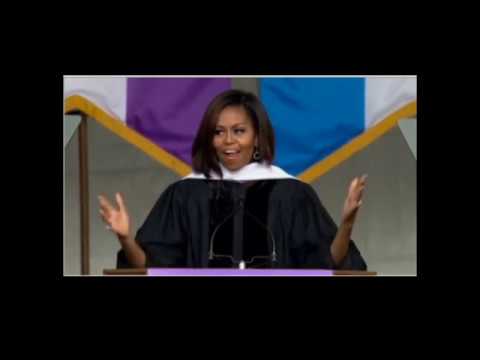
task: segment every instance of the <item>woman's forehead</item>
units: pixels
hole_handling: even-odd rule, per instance
[[[247,125],[252,125],[252,121],[244,108],[240,106],[228,106],[222,110],[218,117],[217,126],[221,126],[228,127],[226,126]]]

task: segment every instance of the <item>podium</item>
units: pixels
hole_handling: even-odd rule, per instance
[[[161,277],[320,277],[343,276],[376,276],[377,272],[368,271],[317,269],[250,269],[252,268],[243,269],[225,268],[227,269],[215,268],[143,268],[139,269],[104,269],[103,274],[109,276],[138,276]]]

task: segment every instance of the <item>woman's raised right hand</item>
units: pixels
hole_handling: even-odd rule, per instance
[[[108,200],[105,196],[100,195],[98,197],[100,204],[100,214],[102,219],[106,224],[108,229],[116,234],[121,237],[126,239],[131,237],[130,234],[130,221],[128,213],[122,197],[119,192],[115,196],[117,204],[117,207],[114,207]]]

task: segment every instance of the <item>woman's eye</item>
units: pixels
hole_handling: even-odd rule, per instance
[[[216,129],[214,133],[215,135],[219,135],[224,131],[220,129]]]
[[[245,129],[235,129],[235,133],[238,134],[243,134],[245,131]]]

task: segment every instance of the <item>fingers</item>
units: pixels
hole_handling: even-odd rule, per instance
[[[359,178],[355,178],[356,182],[356,187],[355,185],[354,190],[356,197],[361,198],[362,193],[366,186],[366,180],[368,176],[366,174]]]
[[[116,201],[119,208],[121,212],[126,212],[126,209],[123,198],[121,194],[117,192],[116,195]]]
[[[355,178],[352,182],[352,186],[355,188],[361,187],[365,187],[366,185],[366,180],[368,176],[369,175],[365,174],[360,177],[355,177]]]
[[[107,198],[101,195],[98,196],[98,197],[101,209],[105,211],[108,215],[109,212],[114,210],[113,206],[110,203],[107,199]]]
[[[359,190],[356,196],[356,197],[357,202],[360,202],[363,196],[364,190],[365,190],[365,186],[362,186]]]
[[[358,182],[358,178],[356,176],[350,184],[349,189],[349,194],[352,194],[354,191],[356,187]]]
[[[367,174],[362,175],[364,176],[359,177],[355,177],[351,183],[349,188],[348,199],[351,205],[355,208],[359,207],[361,204],[361,199],[363,195],[364,190],[366,186],[366,180],[368,176]]]
[[[109,223],[109,220],[107,215],[104,210],[101,209],[99,210],[100,216],[105,223]]]
[[[362,176],[359,181],[360,185],[361,185],[365,187],[366,182],[367,184],[367,179],[368,175],[366,174],[362,175]]]
[[[98,198],[100,203],[100,208],[99,212],[101,217],[103,221],[106,225],[106,229],[112,231],[112,229],[110,220],[111,212],[115,210],[113,207],[105,197],[99,194]]]
[[[100,209],[99,211],[101,218],[106,225],[106,229],[109,230],[111,230],[112,229],[110,221],[104,211]]]
[[[351,198],[356,198],[361,188],[361,185],[359,185],[359,179],[356,177],[351,183],[350,187],[349,188],[348,197]]]

